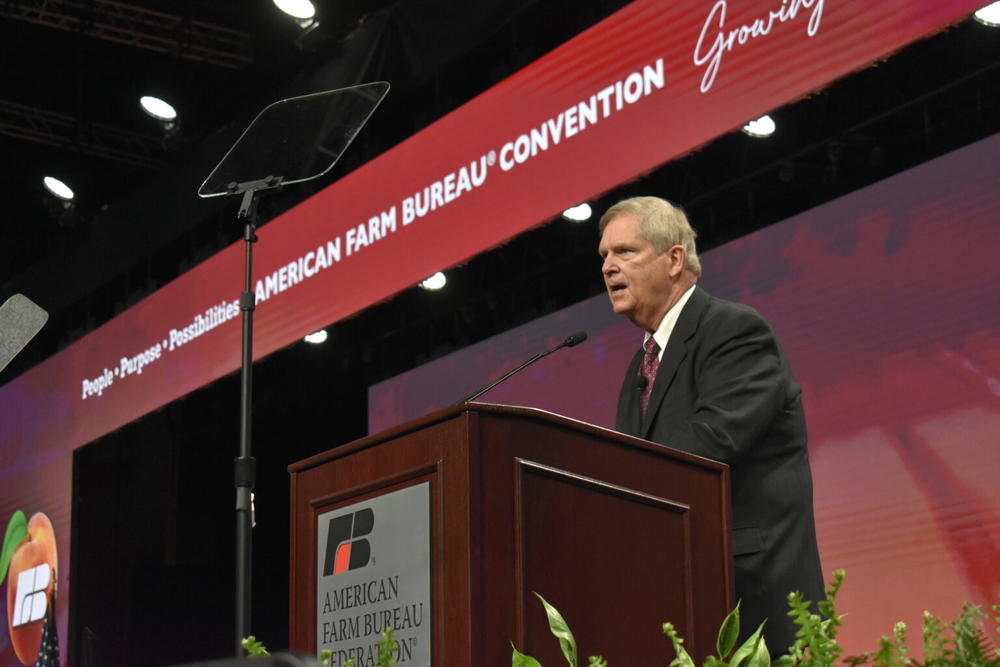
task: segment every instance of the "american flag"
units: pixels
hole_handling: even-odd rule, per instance
[[[60,663],[60,659],[58,635],[55,614],[55,590],[53,590],[47,609],[41,640],[38,653],[35,664],[36,667],[59,667]]]

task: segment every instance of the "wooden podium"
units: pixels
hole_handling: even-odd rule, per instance
[[[695,660],[714,651],[718,625],[733,605],[728,468],[724,465],[601,428],[534,409],[469,402],[314,456],[291,466],[290,649],[313,652],[317,645],[318,590],[319,516],[415,485],[429,483],[431,653],[435,666],[456,667],[510,665],[511,643],[549,667],[564,663],[535,591],[561,611],[577,638],[582,665],[590,654],[600,654],[618,667],[666,663],[674,654],[660,627],[668,619],[677,626]]]

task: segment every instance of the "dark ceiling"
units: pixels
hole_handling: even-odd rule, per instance
[[[127,3],[104,0],[16,0],[0,2],[0,128],[5,194],[0,251],[0,297],[22,292],[51,312],[50,322],[0,379],[9,381],[239,237],[234,202],[197,199],[196,187],[257,111],[275,99],[382,78],[393,84],[389,97],[342,161],[325,179],[306,187],[285,190],[263,208],[265,221],[446,113],[625,4],[622,0],[579,2],[552,0],[318,2],[320,27],[306,35],[267,0],[143,0]],[[779,132],[763,141],[736,132],[607,195],[607,199],[638,192],[662,194],[686,205],[706,249],[998,131],[1000,32],[969,20],[774,113]],[[593,222],[577,226],[556,220],[452,270],[449,286],[435,295],[413,289],[330,329],[336,340],[353,346],[340,365],[363,364],[360,375],[368,383],[600,291]],[[169,137],[138,107],[138,97],[151,92],[172,100],[182,116],[180,127]],[[74,208],[64,210],[40,185],[45,174],[61,177],[79,193]]]

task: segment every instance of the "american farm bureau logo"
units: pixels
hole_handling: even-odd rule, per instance
[[[360,569],[368,565],[371,559],[371,544],[366,537],[372,533],[374,525],[374,513],[372,509],[367,508],[332,518],[329,522],[328,536],[322,576],[337,575],[350,570]]]
[[[0,584],[6,583],[7,629],[14,655],[23,664],[47,667],[60,665],[59,650],[55,619],[56,582],[58,565],[54,532],[51,522],[43,512],[35,513],[29,520],[22,511],[16,510],[9,520],[0,549]]]

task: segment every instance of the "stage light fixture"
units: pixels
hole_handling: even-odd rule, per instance
[[[171,104],[161,98],[149,95],[140,97],[140,105],[145,113],[157,121],[162,132],[161,145],[164,151],[171,152],[177,148],[181,139],[181,123],[176,110]]]
[[[43,179],[44,186],[50,193],[67,203],[71,202],[75,196],[73,190],[62,181],[56,178],[46,175]]]
[[[324,329],[322,329],[307,335],[304,338],[305,342],[315,344],[319,344],[325,342],[328,338],[328,332]]]
[[[576,222],[582,222],[590,219],[592,215],[592,207],[587,203],[585,202],[569,208],[562,213],[562,217],[568,220]]]
[[[317,23],[315,16],[316,12],[314,4],[309,0],[273,0],[276,7],[296,21],[301,28],[306,29],[313,28]]]
[[[420,286],[428,290],[439,290],[446,284],[447,280],[445,276],[442,272],[437,272],[421,282]]]
[[[173,106],[164,100],[158,97],[146,95],[140,98],[140,104],[144,111],[149,115],[162,123],[167,123],[171,124],[177,120],[177,113]]]
[[[991,27],[1000,27],[1000,0],[985,6],[976,11],[973,15],[974,19],[984,25]]]
[[[767,137],[774,133],[776,125],[773,119],[768,115],[764,115],[757,119],[749,122],[741,130],[750,136],[760,138]]]
[[[273,0],[274,4],[282,11],[292,17],[298,19],[312,19],[315,15],[315,7],[310,0]]]

